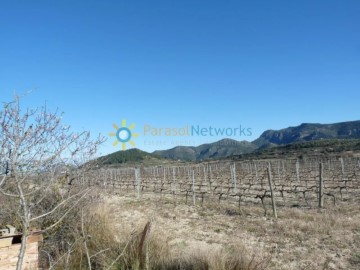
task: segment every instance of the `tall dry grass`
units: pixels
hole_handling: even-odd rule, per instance
[[[53,253],[52,266],[47,257],[43,256],[44,267],[50,267],[54,269],[126,269],[139,270],[143,269],[168,270],[204,270],[208,269],[225,270],[251,270],[266,269],[271,258],[259,259],[255,255],[247,254],[245,249],[234,246],[211,252],[198,251],[194,252],[173,252],[161,230],[155,228],[153,224],[149,222],[140,227],[127,231],[115,229],[118,227],[112,215],[111,209],[103,209],[101,203],[97,202],[77,210],[68,220],[69,224],[63,224],[58,234],[64,238],[55,240],[50,237],[48,244],[45,240],[43,248],[44,253]]]
[[[40,247],[40,268],[59,270],[103,269],[116,270],[125,269],[140,270],[144,269],[175,270],[207,269],[226,270],[249,270],[266,269],[270,259],[260,259],[251,254],[247,254],[245,249],[234,246],[211,252],[199,251],[181,252],[173,250],[160,228],[150,222],[129,230],[119,230],[111,209],[106,208],[101,195],[97,190],[89,194],[87,198],[76,205],[65,205],[56,213],[41,220],[36,224],[36,228],[45,228],[54,222],[65,212],[71,208],[72,210],[59,225],[44,233],[44,240]],[[14,220],[16,208],[11,200],[6,200],[0,196],[1,205],[0,214],[0,225],[11,224],[16,225],[18,221]],[[46,211],[62,200],[62,193],[53,188],[45,199],[38,207],[39,211]]]

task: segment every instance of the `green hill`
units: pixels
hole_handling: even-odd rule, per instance
[[[131,149],[123,151],[118,151],[105,156],[101,157],[97,160],[97,162],[103,165],[112,165],[125,163],[134,162],[141,162],[158,161],[163,159],[165,159],[157,155],[153,154],[134,148],[135,149]]]

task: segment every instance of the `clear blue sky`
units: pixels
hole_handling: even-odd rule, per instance
[[[43,105],[45,100],[50,108],[59,107],[65,114],[64,121],[77,130],[90,130],[93,134],[102,133],[106,135],[113,130],[112,123],[121,124],[122,118],[137,125],[134,131],[141,134],[134,140],[138,148],[149,151],[169,148],[174,145],[144,145],[144,139],[141,135],[144,124],[159,127],[180,127],[186,125],[195,125],[219,127],[234,127],[240,125],[252,128],[252,136],[233,139],[255,140],[265,129],[277,129],[306,122],[328,123],[360,119],[360,0],[244,1],[199,1],[193,0],[167,1],[36,1],[1,1],[0,14],[0,101],[8,101],[14,91],[22,93],[28,90],[33,91],[24,101],[27,106]],[[190,138],[190,145],[221,139],[215,136]],[[102,149],[102,154],[121,149],[112,147],[113,138],[109,138]],[[155,140],[160,138],[145,138]]]

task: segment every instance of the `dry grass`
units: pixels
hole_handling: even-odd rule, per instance
[[[272,269],[360,269],[360,211],[358,205],[345,204],[323,210],[279,207],[278,212],[279,218],[275,221],[270,214],[265,216],[261,205],[242,205],[241,209],[234,205],[223,203],[210,203],[195,207],[188,205],[180,199],[175,200],[172,196],[161,198],[157,195],[145,195],[140,199],[135,199],[133,195],[118,196],[105,194],[100,195],[95,192],[85,201],[77,206],[62,224],[47,234],[41,252],[41,259],[43,268],[62,269],[182,269],[247,270]],[[5,212],[1,215],[6,223],[11,216],[12,206],[4,203]],[[56,196],[52,196],[50,200],[56,200]],[[50,220],[44,220],[45,225]]]
[[[160,269],[166,270],[177,269],[217,269],[250,270],[265,269],[269,262],[269,257],[256,256],[239,243],[223,246],[218,245],[217,249],[208,249],[212,246],[208,243],[203,247],[186,242],[177,241],[171,237],[171,231],[163,227],[157,221],[155,216],[136,219],[138,211],[134,208],[140,205],[138,201],[121,202],[120,206],[135,218],[134,223],[118,215],[120,208],[114,204],[97,199],[95,200],[88,200],[77,207],[61,225],[47,235],[42,250],[42,264],[43,268],[60,269]],[[160,214],[173,220],[169,213],[165,212]],[[118,196],[112,199],[119,199]]]
[[[121,197],[110,197],[107,202],[113,209],[112,213],[117,227],[120,231],[126,231],[135,226],[140,226],[150,219],[153,223],[152,234],[162,235],[162,242],[166,242],[168,246],[163,249],[170,253],[170,257],[191,260],[195,256],[198,262],[206,262],[209,268],[199,269],[232,269],[230,265],[236,265],[240,260],[242,267],[233,269],[256,269],[260,268],[273,269],[360,269],[360,211],[357,205],[341,205],[327,209],[320,212],[316,209],[284,208],[278,208],[279,218],[276,222],[270,215],[265,216],[261,205],[245,205],[240,210],[235,206],[227,204],[207,204],[202,207],[193,207],[178,200],[174,202],[171,196],[160,199],[158,195],[144,195],[142,199],[137,200],[130,195]],[[241,254],[241,259],[236,259],[236,254]],[[259,267],[256,262],[263,262]],[[250,266],[246,264],[250,262],[254,258]]]

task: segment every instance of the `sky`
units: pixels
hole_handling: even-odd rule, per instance
[[[15,93],[23,95],[22,105],[33,108],[45,104],[54,111],[57,107],[66,114],[62,120],[76,131],[89,130],[94,136],[101,133],[108,139],[101,148],[102,155],[123,149],[122,144],[112,145],[118,138],[109,136],[108,132],[116,132],[113,123],[122,128],[122,120],[126,119],[126,127],[131,127],[131,134],[138,133],[138,137],[131,138],[137,148],[147,151],[172,148],[177,145],[196,145],[215,141],[227,137],[238,140],[255,140],[266,129],[279,129],[304,123],[332,123],[360,119],[360,0],[247,1],[172,0],[132,1],[68,1],[20,1],[0,1],[0,102],[10,101]],[[210,136],[209,128],[230,132]],[[187,129],[189,137],[174,134],[182,129]],[[202,134],[192,133],[195,129],[206,129]],[[251,132],[234,132],[234,128]],[[173,133],[163,134],[169,127]],[[125,148],[132,147],[127,141]]]

